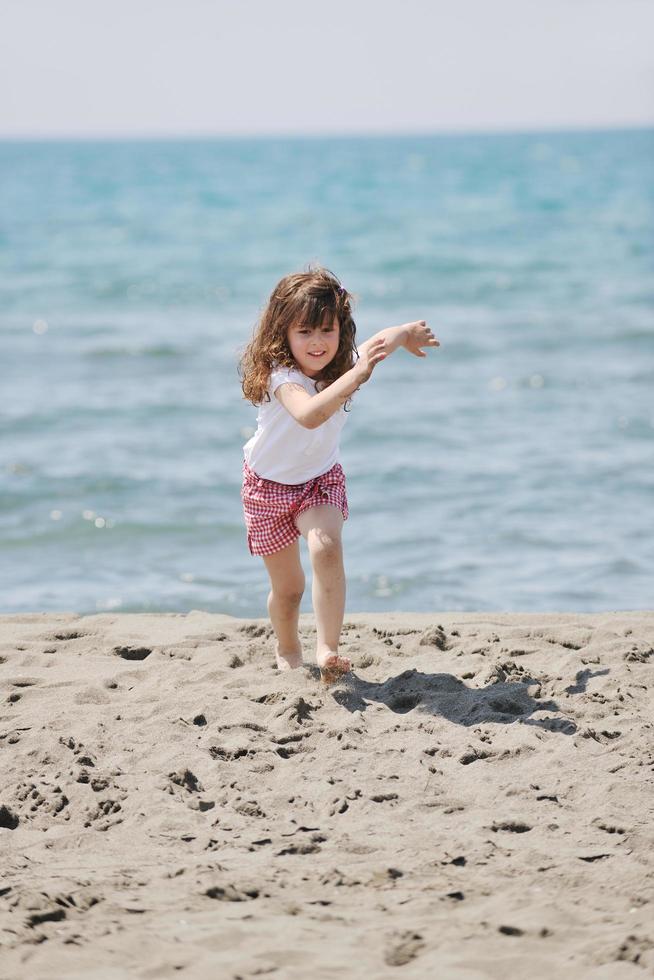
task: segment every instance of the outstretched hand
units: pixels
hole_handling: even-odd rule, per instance
[[[361,347],[359,360],[355,364],[359,378],[359,384],[366,382],[371,376],[375,366],[382,360],[386,358],[388,353],[386,341],[384,337],[380,337],[367,345]]]
[[[411,353],[418,357],[427,357],[426,353],[421,349],[425,347],[436,347],[440,346],[440,342],[436,339],[432,331],[427,325],[425,320],[421,320],[405,324],[404,327],[407,333],[403,346]]]

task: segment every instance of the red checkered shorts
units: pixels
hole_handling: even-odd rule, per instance
[[[272,554],[281,550],[296,540],[300,533],[295,522],[301,513],[309,508],[320,505],[332,505],[338,507],[346,521],[349,515],[346,491],[345,474],[338,462],[327,472],[305,483],[288,485],[259,477],[244,461],[243,468],[243,482],[241,494],[247,531],[248,546],[251,554],[261,556]]]

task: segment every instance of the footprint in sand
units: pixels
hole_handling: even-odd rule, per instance
[[[362,797],[360,788],[353,791],[334,798],[328,805],[326,811],[328,816],[333,816],[343,814],[348,811],[350,803]]]
[[[257,750],[250,747],[238,747],[230,749],[219,746],[209,746],[209,753],[213,759],[217,759],[224,762],[233,762],[245,758],[253,758],[256,754]]]
[[[299,725],[311,720],[313,714],[318,706],[306,701],[301,695],[293,699],[276,710],[273,714],[273,718],[284,718]]]
[[[396,793],[390,792],[392,793],[387,793],[377,794],[370,797],[371,801],[376,803],[391,802],[397,802],[399,799],[399,795]]]
[[[204,788],[202,784],[190,769],[186,768],[168,774],[168,783],[163,787],[164,791],[179,798],[179,794],[175,787],[179,787],[189,795],[183,799],[191,809],[198,810],[201,812],[205,812],[214,808],[216,803],[212,800],[205,800],[198,798],[198,794],[204,793]]]
[[[60,630],[42,637],[42,639],[49,642],[56,641],[67,641],[85,638],[88,636],[93,636],[95,634],[73,629],[68,630]]]
[[[4,682],[8,687],[21,688],[26,688],[34,686],[38,686],[41,678],[24,676],[16,676],[18,677],[9,678]]]
[[[61,735],[58,742],[71,750],[75,756],[75,762],[79,765],[89,767],[95,767],[97,761],[95,756],[91,753],[87,751],[84,745],[81,741],[77,741],[73,736],[65,737]]]
[[[63,892],[51,894],[47,892],[22,892],[18,897],[18,905],[27,912],[25,921],[27,926],[32,929],[47,922],[58,922],[68,919],[71,914],[73,918],[78,918],[103,900],[86,888],[73,893]],[[40,940],[47,938],[44,934]]]
[[[180,649],[177,647],[161,647],[158,652],[163,656],[167,657],[172,660],[181,660],[189,662],[193,659],[193,654],[185,650]]]
[[[290,844],[276,852],[276,856],[297,855],[305,855],[319,852],[321,849],[317,843],[309,842],[302,842],[304,843]]]
[[[244,887],[239,887],[232,884],[226,884],[221,886],[217,885],[209,888],[203,893],[209,898],[220,901],[235,902],[239,902],[253,900],[258,898],[261,891],[257,888],[248,886]]]
[[[112,648],[111,653],[129,661],[142,661],[148,657],[152,652],[151,648],[126,645],[120,645]]]
[[[624,660],[628,662],[650,663],[654,663],[654,648],[650,648],[642,650],[635,646],[632,650],[624,654]]]
[[[20,784],[15,793],[15,797],[19,805],[18,809],[21,817],[31,823],[37,822],[37,825],[50,825],[51,819],[63,814],[63,820],[70,820],[70,812],[66,810],[70,801],[59,785],[52,786],[46,782],[42,781],[36,782],[27,781]]]
[[[283,736],[273,740],[276,744],[274,750],[279,757],[286,760],[290,759],[296,755],[311,751],[311,747],[302,743],[302,739],[306,736],[298,733],[297,735],[293,735]]]
[[[494,821],[490,829],[494,832],[503,831],[517,833],[523,833],[531,831],[533,829],[531,825],[517,820],[508,820],[504,821]]]
[[[460,755],[458,761],[463,765],[468,765],[481,760],[494,758],[496,754],[486,750],[475,748],[474,747]]]
[[[414,959],[425,946],[422,935],[416,932],[406,932],[397,936],[395,942],[387,951],[384,958],[385,963],[390,966],[396,967],[406,965]]]
[[[654,950],[654,941],[648,937],[644,936],[631,935],[627,936],[627,937],[620,946],[615,957],[616,961],[624,961],[631,962],[640,966],[646,966],[644,960],[646,956]],[[654,962],[654,957],[648,957],[650,964]]]
[[[241,627],[239,631],[240,632],[251,638],[270,638],[273,634],[273,630],[269,627],[256,624],[248,624],[248,625]]]
[[[84,824],[84,828],[91,828],[98,831],[105,832],[112,827],[123,822],[123,817],[115,815],[120,813],[122,809],[119,800],[107,799],[98,803],[96,807],[88,810]]]
[[[419,646],[434,646],[443,651],[445,651],[455,644],[448,643],[446,632],[442,626],[438,625],[426,629],[421,636],[419,642]]]
[[[265,818],[267,815],[261,808],[256,800],[246,800],[234,805],[234,810],[242,816],[256,818]]]

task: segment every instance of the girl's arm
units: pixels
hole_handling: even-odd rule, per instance
[[[369,379],[375,366],[402,345],[417,357],[426,357],[421,347],[435,347],[440,345],[425,321],[421,320],[382,330],[359,346],[359,359],[353,367],[320,393],[312,397],[300,384],[286,383],[276,389],[275,396],[300,425],[310,429],[316,428],[329,419],[365,381]]]
[[[433,333],[424,320],[410,322],[399,326],[385,328],[360,345],[358,349],[360,354],[372,343],[380,338],[384,339],[386,354],[390,354],[399,347],[402,346],[419,358],[427,356],[420,348],[440,346]]]
[[[300,425],[309,429],[317,428],[331,417],[363,383],[369,379],[376,364],[387,356],[384,338],[371,339],[355,365],[342,375],[327,388],[315,395],[310,395],[302,385],[286,382],[276,389],[275,396]]]
[[[407,336],[407,330],[408,324],[400,326],[388,327],[378,332],[358,346],[358,350],[361,357],[372,342],[382,339],[384,342],[387,354],[393,353],[399,346],[403,346]]]

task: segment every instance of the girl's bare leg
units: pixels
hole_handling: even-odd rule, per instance
[[[276,657],[279,670],[288,670],[302,665],[302,648],[298,632],[299,610],[305,584],[305,578],[300,559],[299,546],[299,538],[295,542],[275,554],[264,556],[264,560],[271,582],[271,591],[268,597],[268,611],[277,640]]]
[[[348,658],[337,655],[344,615],[346,587],[341,537],[343,518],[339,508],[329,505],[320,505],[306,510],[296,519],[296,525],[307,541],[313,572],[312,599],[316,619],[317,637],[316,659],[324,681],[328,683],[352,669]]]

